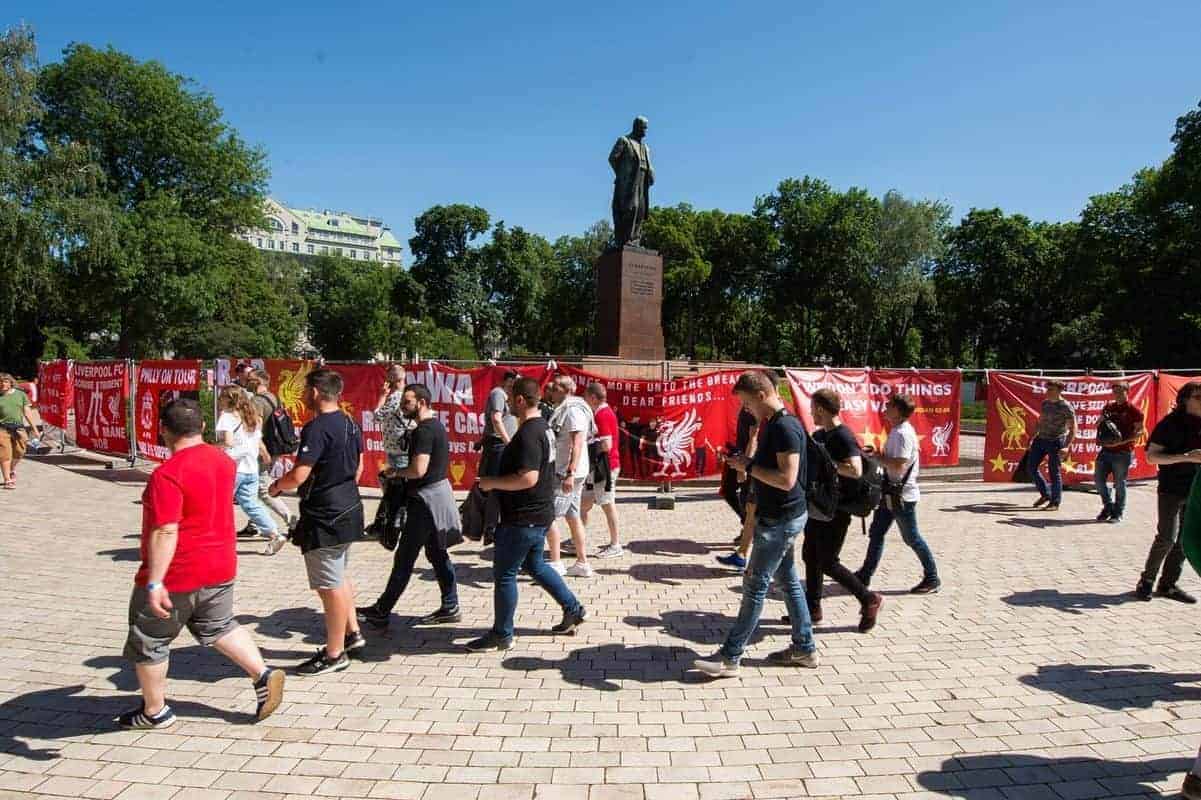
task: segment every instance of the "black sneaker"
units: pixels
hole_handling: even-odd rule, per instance
[[[1155,594],[1160,597],[1177,601],[1182,603],[1193,604],[1197,602],[1196,598],[1181,589],[1178,586],[1174,585],[1166,588],[1162,586],[1156,590]]]
[[[351,658],[360,658],[367,645],[367,641],[360,631],[347,632],[345,636],[344,641],[344,653]]]
[[[236,533],[237,538],[250,538],[257,537],[260,535],[258,530],[253,525],[249,524]]]
[[[581,606],[578,612],[564,612],[562,621],[558,624],[552,627],[552,632],[558,634],[574,634],[575,630],[587,619],[587,613],[585,608]]]
[[[512,649],[514,642],[513,638],[503,639],[490,630],[486,635],[477,639],[471,641],[466,644],[466,649],[472,652],[481,652],[506,651]]]
[[[176,717],[169,705],[165,705],[159,713],[153,716],[147,715],[144,710],[145,706],[143,702],[138,708],[122,714],[117,720],[120,727],[127,729],[159,729],[168,727],[176,722]]]
[[[264,673],[254,684],[257,702],[256,719],[262,721],[271,715],[278,707],[282,701],[285,673],[279,669],[269,668]]]
[[[1139,599],[1145,601],[1151,601],[1153,592],[1153,586],[1152,582],[1144,579],[1140,579],[1133,594]]]
[[[936,578],[924,578],[921,582],[910,589],[910,594],[928,594],[937,593],[941,587],[941,581]]]
[[[1122,522],[1123,518],[1122,513],[1115,513],[1109,518],[1108,522],[1112,524],[1117,524]]]
[[[1044,496],[1040,496],[1040,498],[1034,502],[1033,507],[1037,509],[1049,503],[1050,499]]]
[[[386,628],[389,623],[390,614],[386,614],[380,611],[374,604],[370,606],[356,608],[356,617],[359,622],[371,625],[378,628]]]
[[[1105,508],[1097,515],[1096,520],[1099,521],[1107,521],[1111,519],[1113,515],[1110,509]]]
[[[321,648],[314,656],[296,668],[297,675],[315,676],[331,672],[342,671],[349,667],[349,659],[344,651],[336,658],[329,658],[325,648]]]
[[[462,618],[460,609],[457,606],[451,609],[441,608],[420,618],[416,624],[421,625],[432,625],[454,623],[460,622]]]

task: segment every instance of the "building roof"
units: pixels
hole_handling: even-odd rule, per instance
[[[308,228],[318,230],[333,231],[353,234],[375,238],[378,234],[378,229],[371,228],[344,212],[324,212],[312,210],[289,208],[290,212],[303,221]]]
[[[400,244],[390,230],[385,228],[378,239],[377,244],[382,247],[390,247],[401,248]]]

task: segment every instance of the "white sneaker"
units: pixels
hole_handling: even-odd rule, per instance
[[[282,549],[287,541],[285,537],[278,533],[268,538],[265,550],[265,554],[270,555],[275,555]]]
[[[600,548],[595,556],[597,559],[608,559],[620,557],[624,555],[624,549],[619,543],[615,545],[606,545]]]
[[[738,663],[729,661],[719,654],[708,660],[697,660],[693,662],[693,667],[699,671],[711,677],[716,678],[736,677],[739,673],[740,667]]]
[[[547,565],[560,576],[567,574],[567,570],[564,566],[561,559],[554,561],[546,561]]]
[[[593,577],[594,572],[589,564],[577,561],[570,567],[566,571],[566,575],[571,577],[588,578]]]

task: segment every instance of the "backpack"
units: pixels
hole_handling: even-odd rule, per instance
[[[881,503],[886,476],[883,468],[878,460],[868,455],[860,453],[862,469],[861,474],[856,484],[856,491],[852,494],[840,498],[839,508],[855,516],[864,517],[870,516]]]
[[[296,432],[294,423],[287,410],[280,405],[267,398],[272,407],[272,412],[262,423],[262,440],[265,448],[272,457],[295,454],[299,447],[299,438]]]
[[[1119,442],[1124,438],[1118,426],[1112,417],[1107,415],[1102,417],[1097,427],[1096,439],[1098,444],[1102,446],[1109,446],[1114,445]]]
[[[808,515],[818,521],[830,521],[839,508],[839,496],[840,488],[837,466],[824,446],[816,441],[806,432],[805,490],[808,502]]]

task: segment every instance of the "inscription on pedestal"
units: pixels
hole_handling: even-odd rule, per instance
[[[598,303],[597,328],[594,334],[594,347],[599,354],[639,359],[661,360],[665,353],[661,321],[662,287],[662,259],[657,252],[628,247],[604,253],[597,261],[597,293]]]

